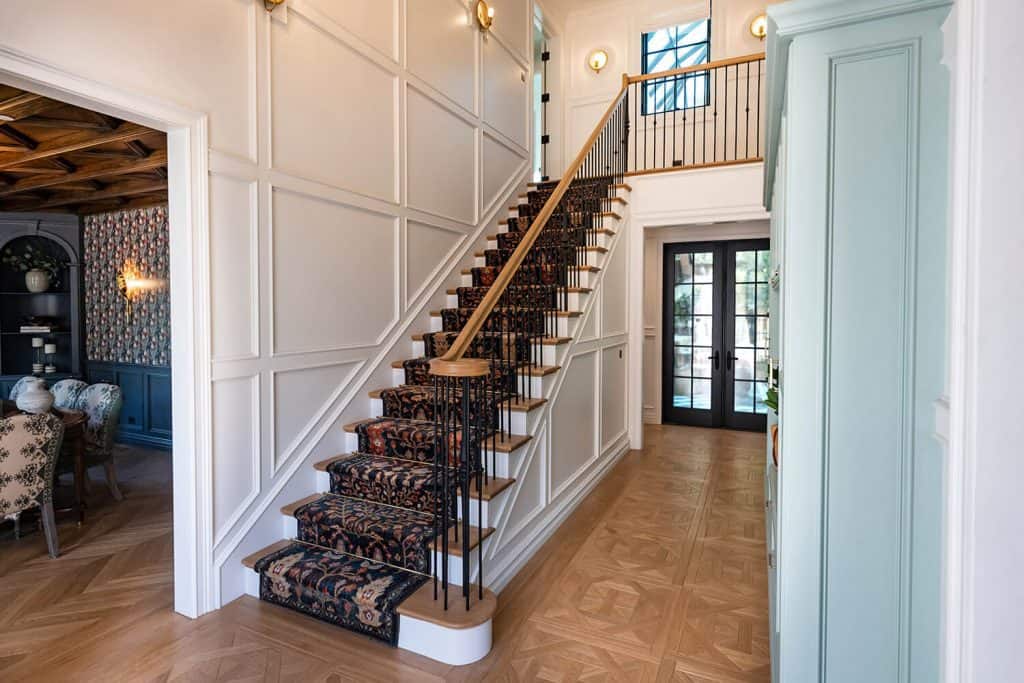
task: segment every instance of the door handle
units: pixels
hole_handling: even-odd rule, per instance
[[[713,354],[706,358],[713,360],[714,369],[717,370],[719,369],[719,351],[715,350]]]
[[[733,362],[734,358],[731,349],[726,352],[726,371],[732,371],[733,367]]]

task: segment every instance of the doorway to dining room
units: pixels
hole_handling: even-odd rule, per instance
[[[108,563],[107,581],[145,581],[146,589],[137,596],[194,616],[200,609],[200,585],[194,581],[175,583],[176,575],[198,575],[195,529],[175,529],[173,500],[194,501],[194,481],[190,475],[176,491],[175,470],[194,472],[191,461],[176,464],[171,450],[177,436],[189,439],[196,420],[190,415],[174,416],[172,384],[193,386],[194,353],[172,337],[171,284],[191,268],[191,254],[182,255],[180,246],[190,233],[171,234],[172,225],[192,230],[191,152],[197,141],[188,126],[176,128],[162,121],[144,116],[132,121],[114,104],[84,107],[79,96],[62,99],[55,83],[34,83],[4,69],[0,63],[0,392],[6,414],[26,412],[17,395],[38,379],[50,400],[49,411],[64,420],[63,445],[55,463],[56,560],[50,560],[38,506],[0,521],[0,576],[13,577],[23,570],[73,586],[81,561]],[[194,287],[183,287],[174,328],[188,331]],[[184,521],[193,525],[195,505],[182,505]],[[186,360],[172,371],[172,356]],[[175,544],[176,531],[187,540]],[[61,603],[50,595],[53,610]]]

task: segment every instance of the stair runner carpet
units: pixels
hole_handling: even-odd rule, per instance
[[[400,629],[397,607],[428,580],[436,532],[432,513],[435,509],[434,454],[435,444],[434,391],[429,380],[429,359],[446,351],[501,271],[519,240],[519,235],[499,238],[499,249],[486,250],[486,267],[473,269],[473,286],[458,288],[459,308],[442,310],[443,332],[424,335],[426,357],[404,363],[406,385],[382,391],[383,416],[357,425],[358,451],[329,463],[330,491],[295,509],[298,531],[295,541],[258,559],[253,568],[259,574],[260,598],[396,646]],[[515,296],[538,298],[555,297],[555,252],[566,239],[577,240],[578,217],[565,212],[575,209],[592,188],[585,185],[571,188],[562,205],[567,208],[552,218],[552,232],[531,253],[513,284]],[[470,353],[478,357],[525,357],[524,339],[483,335]],[[533,309],[506,309],[495,315],[492,332],[530,324],[543,326],[543,318]],[[510,231],[525,230],[550,193],[553,183],[530,191],[528,202],[519,206],[520,219],[509,219]],[[497,398],[484,405],[497,425]]]

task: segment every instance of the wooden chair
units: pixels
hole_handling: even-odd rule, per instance
[[[52,498],[55,465],[59,454],[64,431],[63,421],[53,414],[17,415],[7,418],[0,419],[0,515],[6,518],[17,520],[24,510],[37,506],[41,508],[42,518],[49,554],[53,559],[59,555],[59,547]]]
[[[87,419],[85,434],[85,468],[100,465],[104,466],[108,487],[113,497],[118,501],[122,500],[123,496],[118,487],[113,459],[113,441],[117,431],[123,399],[121,389],[117,385],[98,383],[81,388],[74,403],[71,408],[85,412]],[[59,471],[64,472],[74,468],[67,458],[62,458]]]

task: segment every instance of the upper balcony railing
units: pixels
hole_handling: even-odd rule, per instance
[[[764,52],[671,70],[623,78],[630,109],[629,154],[627,175],[632,175],[760,161],[764,150],[763,114],[766,91]]]

